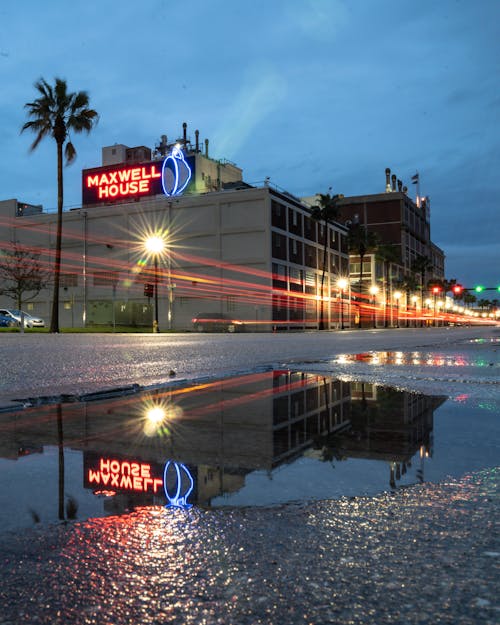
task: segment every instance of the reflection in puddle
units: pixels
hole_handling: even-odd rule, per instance
[[[377,492],[424,481],[424,462],[433,456],[434,411],[446,400],[366,383],[343,382],[328,376],[284,370],[253,373],[192,386],[170,388],[103,401],[49,405],[0,415],[0,527],[11,528],[72,517],[81,518],[121,513],[140,505],[195,505],[209,507],[225,505],[262,505]]]
[[[337,363],[363,362],[374,365],[409,365],[438,367],[486,366],[490,364],[486,359],[478,357],[468,357],[464,355],[442,355],[434,352],[430,353],[416,351],[412,352],[365,352],[361,353],[340,355],[335,359]]]

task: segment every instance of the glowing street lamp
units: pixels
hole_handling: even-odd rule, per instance
[[[145,251],[154,258],[154,313],[153,332],[159,332],[158,305],[158,259],[166,247],[166,244],[162,236],[154,235],[149,237],[144,242]]]
[[[379,291],[379,290],[378,286],[374,285],[372,285],[369,290],[369,291],[372,296],[373,313],[372,317],[373,321],[373,328],[376,328],[376,295]]]
[[[339,288],[341,296],[341,305],[340,309],[341,323],[341,329],[344,330],[344,317],[343,313],[344,305],[344,291],[348,284],[348,280],[344,278],[340,278],[337,282],[337,287]]]

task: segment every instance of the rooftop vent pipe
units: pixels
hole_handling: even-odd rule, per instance
[[[186,146],[187,142],[187,124],[185,121],[183,124],[183,143],[184,147]]]
[[[199,151],[199,130],[195,130],[195,148],[197,154]]]
[[[209,158],[208,157],[208,150],[209,140],[207,139],[205,139],[205,157]]]
[[[386,186],[385,190],[386,192],[390,192],[391,190],[390,179],[390,175],[391,171],[390,168],[386,168],[385,170],[386,180]]]
[[[396,175],[393,174],[391,177],[392,185],[392,191],[395,192],[396,190],[396,179],[397,179]]]

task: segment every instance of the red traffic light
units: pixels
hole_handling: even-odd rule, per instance
[[[452,287],[452,290],[455,295],[459,295],[461,294],[463,290],[463,286],[458,284]]]
[[[441,287],[437,286],[433,286],[432,289],[432,293],[436,294],[440,292],[441,291]]]

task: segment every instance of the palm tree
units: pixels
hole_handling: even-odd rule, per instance
[[[31,152],[35,150],[43,138],[49,136],[55,139],[57,150],[57,181],[58,189],[56,241],[54,271],[54,285],[50,331],[59,333],[59,290],[61,258],[63,195],[63,147],[67,165],[76,158],[76,152],[69,135],[71,131],[78,133],[84,131],[89,133],[97,122],[98,118],[97,112],[89,107],[89,97],[86,91],[81,91],[73,93],[68,93],[66,81],[56,77],[54,86],[50,85],[42,78],[33,84],[41,96],[33,101],[25,104],[27,115],[31,119],[23,125],[21,132],[29,129],[35,133],[36,137],[30,148]]]
[[[385,301],[392,301],[392,293],[388,292],[390,290],[388,286],[391,281],[391,264],[401,264],[401,258],[400,254],[395,246],[390,244],[382,243],[377,246],[376,253],[376,257],[383,261],[383,278],[386,291],[385,296]],[[386,313],[384,323],[385,327],[388,327],[388,318]]]
[[[332,196],[328,193],[326,194],[318,194],[319,199],[318,206],[314,206],[310,217],[317,221],[323,221],[325,225],[324,241],[323,260],[322,265],[320,311],[319,330],[325,330],[324,311],[324,283],[327,266],[328,230],[328,223],[337,220],[340,216],[338,205],[338,201],[345,196],[339,194]]]
[[[492,303],[490,300],[484,299],[480,299],[477,303],[478,306],[483,313],[485,309],[488,310],[492,307]]]
[[[376,249],[378,241],[377,236],[371,231],[370,231],[364,226],[358,223],[353,223],[350,227],[348,235],[348,240],[349,252],[360,257],[359,288],[359,293],[362,297],[363,283],[363,261],[366,254],[370,251]],[[362,321],[361,318],[361,314],[359,314],[358,327],[361,328]]]
[[[413,262],[411,266],[411,270],[416,273],[420,274],[420,283],[422,291],[422,297],[425,283],[426,274],[433,266],[432,262],[429,257],[421,255],[417,255]]]
[[[474,294],[467,292],[465,292],[463,296],[463,300],[465,305],[468,306],[466,305],[474,304],[477,300],[476,296]]]
[[[411,293],[416,291],[419,286],[419,282],[415,276],[416,275],[412,273],[407,275],[397,283],[398,288],[405,292],[406,323],[405,324],[408,328],[408,307],[411,295]]]

